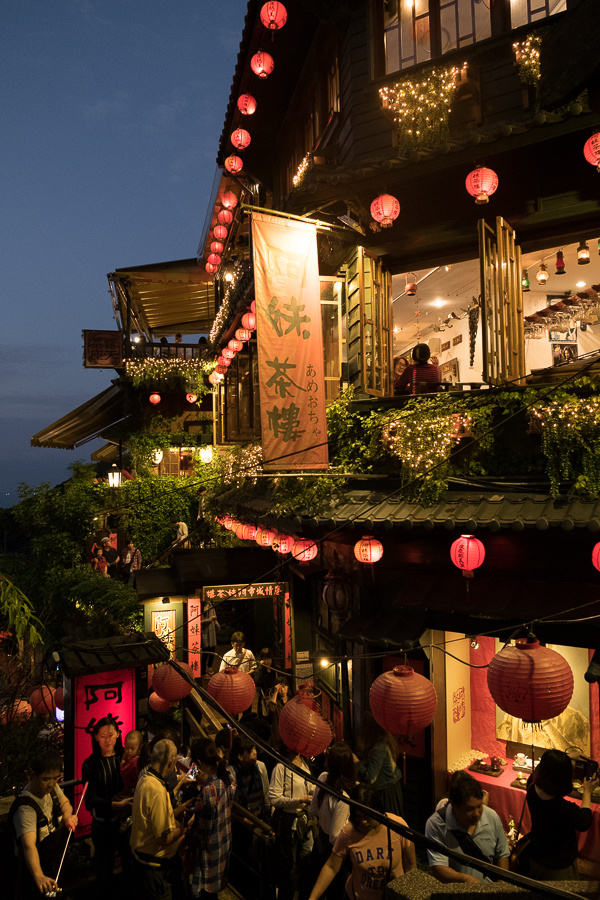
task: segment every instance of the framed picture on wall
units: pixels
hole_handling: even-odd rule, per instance
[[[440,365],[442,382],[451,383],[453,384],[459,382],[459,368],[458,359],[455,358]]]
[[[558,332],[549,330],[548,334],[550,342],[569,343],[577,343],[577,326],[574,326],[566,332]]]
[[[564,343],[551,343],[552,361],[552,365],[557,365],[561,363],[569,362],[578,358],[578,349],[577,345]]]

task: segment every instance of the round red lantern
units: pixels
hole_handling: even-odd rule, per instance
[[[227,209],[223,209],[218,213],[217,217],[219,224],[226,226],[230,225],[233,220],[233,214]]]
[[[225,192],[221,197],[221,203],[224,209],[232,209],[236,207],[238,203],[238,199],[234,192]]]
[[[221,256],[215,253],[211,253],[208,258],[207,263],[216,267],[220,266],[221,260]]]
[[[595,568],[600,571],[600,543],[597,543],[594,547],[592,553],[592,562]]]
[[[231,360],[227,357],[220,355],[217,359],[218,366],[222,366],[227,367],[231,365]]]
[[[215,226],[213,233],[215,238],[223,242],[227,237],[228,233],[228,229],[224,226],[219,224],[220,225]]]
[[[168,700],[164,699],[154,692],[152,692],[149,697],[149,704],[152,709],[156,712],[165,712],[170,709],[172,703]]]
[[[266,2],[261,9],[260,15],[261,21],[266,28],[275,31],[280,29],[286,24],[287,18],[287,11],[284,5],[276,0],[270,0]]]
[[[251,142],[251,136],[248,131],[242,128],[236,128],[231,135],[231,142],[237,150],[242,151],[246,149]]]
[[[528,723],[537,723],[551,719],[559,715],[567,708],[573,693],[574,683],[572,670],[566,660],[557,652],[547,647],[541,647],[534,635],[515,641],[515,646],[506,646],[493,657],[487,671],[488,688],[494,700],[501,710]]]
[[[485,549],[483,543],[471,535],[461,535],[451,546],[450,554],[453,564],[463,571],[463,576],[467,578],[472,578],[474,569],[479,567],[484,562],[485,556]]]
[[[597,167],[597,169],[600,173],[600,131],[593,134],[586,142],[584,146],[584,155],[587,162]]]
[[[307,563],[314,559],[318,553],[318,547],[316,543],[307,539],[298,539],[293,545],[291,553],[294,559],[301,563]]]
[[[230,516],[226,516],[222,519],[221,524],[228,530],[232,530],[233,523],[234,519]]]
[[[190,403],[195,403],[198,399],[196,394],[192,393],[186,393],[186,401]]]
[[[224,245],[219,241],[212,241],[210,247],[211,253],[222,254],[224,249]]]
[[[273,57],[268,53],[260,50],[251,58],[251,66],[252,70],[259,78],[263,79],[267,78],[269,74],[271,74],[274,68],[274,62]]]
[[[317,756],[329,746],[333,739],[332,727],[314,700],[313,683],[309,682],[300,685],[297,695],[287,702],[282,709],[279,720],[279,730],[281,739],[287,748],[303,756],[310,757]]]
[[[160,404],[161,400],[161,395],[158,393],[152,393],[149,397],[149,402],[154,405]]]
[[[156,693],[165,700],[173,701],[181,699],[187,696],[191,693],[193,686],[186,680],[169,664],[165,664],[156,669],[153,678],[153,686]],[[193,677],[193,672],[189,665],[178,661],[178,665]]]
[[[222,355],[230,360],[234,358],[236,354],[234,350],[228,346],[222,349]]]
[[[271,546],[276,535],[275,531],[269,530],[271,529],[261,528],[257,533],[255,540],[257,544],[261,547],[267,548]]]
[[[221,383],[223,379],[223,375],[215,370],[208,376],[209,383],[215,386]]]
[[[234,338],[229,341],[228,344],[229,349],[236,353],[243,349],[243,342]]]
[[[386,194],[382,194],[375,199],[371,204],[370,209],[373,219],[379,223],[384,228],[391,227],[394,221],[398,216],[400,212],[400,203],[394,196]]]
[[[235,155],[231,155],[226,158],[224,162],[224,166],[228,172],[232,174],[236,174],[243,169],[243,162],[241,158]]]
[[[354,549],[354,555],[359,562],[366,563],[374,563],[380,560],[383,554],[383,545],[376,539],[368,534],[355,544]]]
[[[255,525],[247,523],[243,525],[241,536],[240,534],[242,540],[246,540],[248,541],[257,539],[256,538],[258,528]]]
[[[218,374],[224,376],[227,372],[227,366],[219,365],[217,365],[214,371]],[[229,365],[230,361],[228,361]]]
[[[433,684],[427,679],[414,671],[410,665],[396,667],[380,676],[372,684],[369,697],[370,706],[374,717],[380,726],[396,735],[412,735],[425,729],[433,720],[437,705],[437,696]]]
[[[241,671],[238,667],[227,667],[210,678],[207,687],[208,692],[222,708],[226,712],[231,715],[243,712],[251,706],[255,693],[255,683],[249,674]]]
[[[30,698],[30,705],[33,712],[40,714],[47,714],[53,712],[55,707],[54,697],[55,689],[49,687],[45,686],[39,686],[33,689]]]
[[[251,312],[246,312],[242,317],[241,324],[242,322],[242,327],[251,331],[256,328],[256,317],[255,313]]]
[[[416,295],[418,288],[418,284],[416,280],[416,274],[412,272],[405,274],[405,292],[407,296],[412,296]]]
[[[251,331],[247,329],[242,328],[238,328],[235,333],[235,337],[238,341],[243,342],[249,341],[252,335]]]
[[[257,105],[255,98],[249,94],[242,94],[238,99],[237,104],[239,111],[244,115],[252,115],[256,111]]]
[[[30,704],[26,701],[22,700],[16,701],[16,700],[8,706],[3,708],[1,712],[2,716],[1,724],[6,725],[16,721],[20,721],[30,718],[32,710]]]
[[[254,314],[256,315],[256,302],[257,301],[253,300],[250,305],[250,311]]]
[[[208,274],[215,274],[218,270],[218,266],[210,263],[205,264],[205,269]]]
[[[295,542],[295,538],[292,536],[284,534],[277,534],[271,545],[273,550],[281,555],[286,555],[290,553]]]
[[[494,193],[498,186],[498,175],[492,170],[480,165],[475,168],[467,177],[465,183],[468,193],[475,198],[475,202],[480,205],[488,203],[490,195]]]
[[[62,687],[56,689],[54,696],[54,701],[55,707],[61,710],[64,710],[64,691]]]

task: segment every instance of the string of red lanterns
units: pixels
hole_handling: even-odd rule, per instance
[[[225,159],[224,164],[226,170],[232,174],[236,174],[243,169],[243,162],[241,158],[235,155],[230,155]]]
[[[217,220],[220,225],[225,226],[230,225],[233,221],[233,215],[229,209],[222,209],[217,216]]]
[[[224,245],[219,241],[215,240],[211,242],[210,247],[211,253],[222,254],[224,249]]]
[[[242,317],[241,323],[243,328],[247,329],[251,331],[256,329],[256,317],[255,313],[251,312],[246,312]]]
[[[227,238],[228,234],[228,230],[223,224],[219,224],[214,228],[213,233],[215,238],[221,241],[223,241]]]
[[[254,97],[249,94],[241,94],[237,102],[238,109],[242,115],[253,115],[257,107],[257,103]]]
[[[161,400],[161,395],[158,393],[152,393],[149,397],[149,402],[154,405],[160,404]]]
[[[242,151],[246,149],[251,144],[251,136],[248,131],[240,127],[235,130],[231,135],[231,142],[237,150]]]
[[[269,53],[259,50],[251,59],[251,67],[253,72],[261,79],[266,79],[272,72],[274,68],[274,62],[273,58]]]
[[[600,130],[591,136],[586,142],[584,146],[584,154],[586,161],[597,168],[598,172],[600,172]]]
[[[318,553],[318,547],[315,542],[307,539],[299,539],[293,544],[291,552],[293,558],[300,563],[308,563],[316,557]]]

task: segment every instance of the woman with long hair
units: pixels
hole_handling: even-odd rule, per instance
[[[94,862],[95,876],[94,889],[96,898],[102,900],[115,893],[113,872],[116,852],[120,857],[124,874],[128,873],[130,858],[129,838],[131,829],[121,830],[122,820],[131,814],[133,798],[113,799],[118,794],[123,794],[123,782],[120,769],[124,751],[121,734],[115,719],[109,716],[97,721],[92,730],[92,754],[84,760],[82,767],[82,780],[88,783],[84,804],[93,818],[91,835],[94,848]]]
[[[402,790],[401,783],[402,779],[401,772],[397,765],[398,746],[392,734],[379,725],[370,711],[366,711],[363,715],[358,743],[358,753],[360,761],[357,770],[359,780],[371,784],[379,794],[386,812],[401,816],[403,811]]]
[[[597,776],[582,783],[583,792],[581,806],[564,798],[573,791],[573,775],[571,758],[564,751],[549,749],[543,754],[533,776],[533,783],[527,788],[527,802],[531,816],[530,867],[530,876],[541,881],[565,881],[578,880],[577,856],[578,852],[577,831],[588,831],[592,824],[591,800],[593,791],[599,782]]]
[[[198,768],[197,780],[199,788],[195,808],[195,818],[190,840],[197,853],[197,863],[193,871],[192,894],[205,900],[216,899],[220,890],[226,886],[231,848],[231,808],[236,786],[232,780],[224,759],[219,754],[216,744],[209,738],[201,738],[194,741],[191,748],[191,758]]]
[[[310,808],[310,814],[318,819],[318,829],[316,871],[320,870],[330,856],[332,847],[338,835],[348,822],[350,811],[349,805],[321,788],[316,786]],[[327,752],[326,768],[317,780],[347,798],[356,784],[355,758],[350,746],[343,741],[332,745]],[[336,878],[328,891],[328,895],[334,897],[342,897],[348,872],[342,870]]]
[[[346,884],[346,894],[356,900],[370,900],[379,896],[383,898],[388,881],[399,877],[416,868],[416,858],[414,844],[407,838],[393,831],[363,810],[353,806],[350,813],[349,822],[342,830],[334,843],[331,855],[323,867],[308,900],[318,900],[331,884],[340,871],[344,860],[349,859],[351,864],[351,874]],[[351,791],[350,798],[363,806],[380,813],[384,812],[379,793],[370,785],[359,784]],[[388,819],[405,826],[406,822],[399,816],[387,815]]]

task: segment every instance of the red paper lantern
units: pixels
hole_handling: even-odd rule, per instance
[[[551,719],[559,715],[567,708],[573,693],[574,683],[572,670],[566,660],[557,652],[547,647],[541,647],[538,641],[532,636],[516,640],[516,646],[506,646],[492,658],[487,671],[488,688],[494,700],[501,710],[528,723],[537,723]]]
[[[220,366],[227,367],[231,365],[231,360],[227,357],[220,355],[217,359],[218,366]]]
[[[266,28],[276,31],[280,29],[286,24],[287,18],[287,11],[284,5],[276,0],[270,0],[266,2],[261,9],[260,15],[261,21]]]
[[[173,701],[181,699],[187,696],[191,693],[193,686],[187,681],[169,664],[165,664],[156,669],[153,678],[153,686],[156,693],[165,700]],[[177,663],[193,677],[193,672],[189,665],[185,663]]]
[[[370,209],[372,217],[384,228],[391,227],[394,221],[398,216],[400,212],[400,203],[394,196],[386,194],[381,194],[371,204]]]
[[[156,712],[165,712],[170,709],[171,705],[170,701],[162,698],[156,693],[154,692],[149,695],[149,704],[152,709]]]
[[[233,523],[234,521],[232,517],[230,516],[226,516],[222,519],[221,524],[228,530],[232,530]]]
[[[221,383],[223,379],[223,375],[215,370],[208,376],[209,383],[215,386]]]
[[[257,105],[255,98],[249,94],[242,94],[238,99],[237,104],[239,111],[244,115],[252,115],[256,111]]]
[[[600,572],[600,543],[597,543],[594,547],[592,553],[592,562],[595,568]]]
[[[311,757],[317,756],[329,746],[333,739],[332,727],[314,700],[313,683],[308,682],[299,686],[298,694],[287,702],[280,713],[279,722],[279,734],[286,747],[302,756]]]
[[[40,714],[44,714],[53,713],[55,706],[54,697],[55,689],[49,687],[45,686],[39,686],[33,689],[30,698],[30,705],[33,712]]]
[[[242,317],[241,324],[242,322],[242,327],[251,331],[256,329],[256,317],[255,313],[251,312],[246,312]]]
[[[271,74],[274,68],[274,61],[272,56],[266,52],[260,50],[251,58],[251,66],[252,70],[259,78],[263,79],[267,78],[269,74]]]
[[[154,405],[160,404],[161,400],[161,395],[158,393],[152,393],[149,397],[149,402]]]
[[[154,665],[148,665],[147,668],[147,684],[149,690],[152,686],[152,682],[154,673]]]
[[[234,338],[228,342],[228,348],[235,353],[240,352],[243,348],[243,342]]]
[[[231,142],[237,150],[242,151],[246,149],[251,142],[251,136],[248,131],[242,128],[236,128],[231,135]]]
[[[234,358],[236,354],[234,350],[228,346],[222,349],[222,355],[230,360]]]
[[[255,525],[247,523],[243,525],[241,536],[242,540],[252,541],[256,539],[258,529]]]
[[[215,238],[219,240],[223,241],[227,238],[228,234],[228,230],[225,226],[219,224],[219,225],[215,226],[213,233]]]
[[[249,674],[242,671],[237,667],[227,667],[210,678],[207,687],[208,692],[225,711],[231,715],[243,712],[251,706],[255,693],[255,683]]]
[[[222,254],[224,249],[224,245],[219,241],[212,241],[210,247],[211,253]]]
[[[307,563],[314,559],[318,553],[318,547],[315,542],[305,539],[299,539],[294,544],[291,552],[294,559],[302,563]]]
[[[396,735],[412,735],[425,729],[433,720],[437,705],[437,696],[433,684],[427,679],[414,671],[410,665],[396,667],[380,676],[372,684],[369,697],[370,706],[374,717],[380,726]]]
[[[2,709],[2,717],[1,724],[6,725],[16,721],[21,721],[30,718],[32,711],[30,704],[27,701],[21,700],[19,701],[15,701],[8,706]]]
[[[207,263],[216,267],[220,266],[221,260],[221,256],[215,253],[211,253],[208,258]]]
[[[227,209],[223,209],[218,213],[217,217],[219,224],[222,225],[227,226],[231,224],[233,220],[233,214]]]
[[[475,198],[475,202],[480,205],[488,203],[490,195],[494,193],[498,186],[498,175],[492,170],[479,165],[467,177],[465,182],[468,193]]]
[[[231,155],[226,158],[224,162],[224,166],[228,172],[232,174],[236,174],[240,172],[243,168],[243,162],[241,158],[235,155]]]
[[[383,545],[376,539],[368,534],[355,544],[354,549],[354,555],[359,562],[366,563],[374,563],[380,560],[383,554]]]
[[[215,274],[218,270],[218,266],[210,263],[205,264],[205,269],[208,274]]]
[[[597,169],[600,173],[600,131],[592,135],[586,142],[584,146],[584,155],[587,162],[597,167]]]
[[[238,197],[232,192],[224,192],[221,198],[221,203],[224,209],[232,209],[236,207],[238,203]]]
[[[56,689],[54,696],[54,701],[55,707],[61,710],[64,710],[64,691],[62,687]]]
[[[292,536],[284,534],[277,534],[271,545],[272,550],[282,555],[290,554],[296,541],[296,539]]]
[[[222,376],[223,376],[228,373],[227,372],[227,366],[221,365],[217,365],[214,371],[218,374]],[[230,360],[228,360],[228,365],[230,364]]]
[[[243,342],[249,341],[252,335],[251,331],[247,329],[242,328],[238,328],[235,333],[235,337],[238,341]]]
[[[261,547],[269,547],[271,546],[276,535],[275,531],[269,529],[261,528],[257,533],[255,540],[257,544]]]
[[[190,403],[195,403],[197,400],[197,395],[193,393],[186,393],[186,401]]]
[[[463,576],[467,578],[472,578],[474,569],[479,567],[484,562],[485,556],[485,548],[481,541],[477,539],[472,535],[461,535],[451,546],[450,554],[453,564],[463,571]]]

